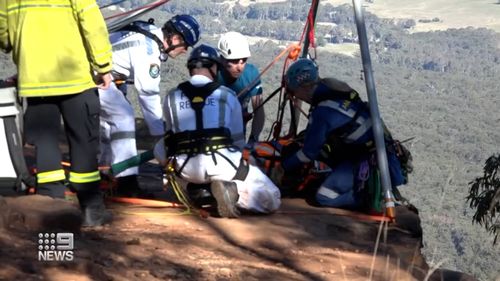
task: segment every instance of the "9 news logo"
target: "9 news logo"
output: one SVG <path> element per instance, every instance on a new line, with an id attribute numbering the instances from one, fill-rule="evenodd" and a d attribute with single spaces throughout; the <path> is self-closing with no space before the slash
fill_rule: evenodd
<path id="1" fill-rule="evenodd" d="M 38 233 L 38 261 L 73 261 L 74 257 L 74 237 L 73 233 Z"/>

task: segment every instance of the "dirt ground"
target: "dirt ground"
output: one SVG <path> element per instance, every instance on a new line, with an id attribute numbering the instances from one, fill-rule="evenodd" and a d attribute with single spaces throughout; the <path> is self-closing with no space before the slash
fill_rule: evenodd
<path id="1" fill-rule="evenodd" d="M 31 229 L 11 225 L 13 219 L 5 218 L 5 205 L 20 209 L 13 198 L 5 198 L 7 204 L 3 204 L 4 228 L 0 228 L 0 280 L 165 280 L 370 280 L 398 280 L 424 280 L 429 269 L 420 253 L 420 237 L 406 227 L 392 223 L 382 231 L 375 260 L 373 255 L 381 223 L 368 220 L 364 216 L 354 217 L 352 213 L 336 209 L 310 207 L 301 199 L 284 199 L 282 208 L 275 214 L 268 216 L 244 216 L 238 219 L 203 218 L 195 214 L 184 214 L 182 208 L 158 207 L 113 203 L 108 204 L 114 215 L 114 221 L 110 225 L 96 228 L 75 228 L 74 261 L 57 262 L 38 261 L 38 232 L 52 232 L 41 224 Z M 23 205 L 36 206 L 39 202 L 53 199 L 32 194 L 30 203 L 24 199 Z M 400 217 L 415 222 L 416 217 L 407 211 L 399 210 Z M 441 280 L 437 273 L 429 280 Z M 30 220 L 27 215 L 21 220 L 28 224 Z"/>

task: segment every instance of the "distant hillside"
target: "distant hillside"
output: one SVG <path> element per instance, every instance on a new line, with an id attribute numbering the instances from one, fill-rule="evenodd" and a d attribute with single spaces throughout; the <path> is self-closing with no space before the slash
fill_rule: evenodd
<path id="1" fill-rule="evenodd" d="M 470 26 L 475 28 L 484 27 L 500 32 L 500 2 L 493 0 L 457 0 L 453 1 L 445 0 L 422 0 L 418 1 L 408 0 L 364 0 L 363 4 L 369 12 L 373 13 L 381 18 L 396 19 L 414 19 L 417 23 L 413 31 L 418 32 L 441 30 L 445 30 L 451 28 L 462 28 Z M 255 3 L 268 3 L 285 2 L 285 0 L 229 0 L 228 2 L 238 2 L 242 5 L 249 5 Z M 336 6 L 344 4 L 348 4 L 352 5 L 352 0 L 319 0 L 323 4 L 328 3 Z"/>

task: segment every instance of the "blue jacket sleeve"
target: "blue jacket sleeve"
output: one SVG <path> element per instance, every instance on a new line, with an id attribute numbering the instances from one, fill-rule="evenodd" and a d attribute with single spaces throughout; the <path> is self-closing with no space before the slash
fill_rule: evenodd
<path id="1" fill-rule="evenodd" d="M 283 168 L 287 171 L 295 170 L 299 168 L 303 164 L 315 160 L 320 151 L 323 144 L 326 140 L 330 127 L 328 120 L 322 116 L 326 110 L 321 107 L 317 107 L 311 114 L 309 118 L 309 122 L 306 130 L 306 134 L 304 143 L 304 147 L 292 156 L 288 158 L 283 160 L 282 164 Z"/>
<path id="2" fill-rule="evenodd" d="M 284 169 L 288 171 L 298 169 L 303 164 L 318 159 L 319 154 L 329 135 L 334 129 L 339 127 L 351 120 L 347 117 L 342 115 L 331 109 L 321 106 L 319 106 L 313 110 L 309 119 L 309 123 L 306 132 L 303 148 L 289 158 L 283 160 L 282 165 Z"/>
<path id="3" fill-rule="evenodd" d="M 302 164 L 302 163 L 295 154 L 292 156 L 287 158 L 282 161 L 282 166 L 285 171 L 290 171 L 297 170 Z"/>

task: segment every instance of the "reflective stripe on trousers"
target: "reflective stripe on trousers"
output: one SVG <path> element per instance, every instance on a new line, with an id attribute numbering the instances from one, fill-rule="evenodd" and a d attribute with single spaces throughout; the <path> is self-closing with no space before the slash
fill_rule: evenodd
<path id="1" fill-rule="evenodd" d="M 65 179 L 65 173 L 63 169 L 60 169 L 56 170 L 37 173 L 37 183 L 42 184 L 40 183 L 45 183 L 61 181 Z"/>

